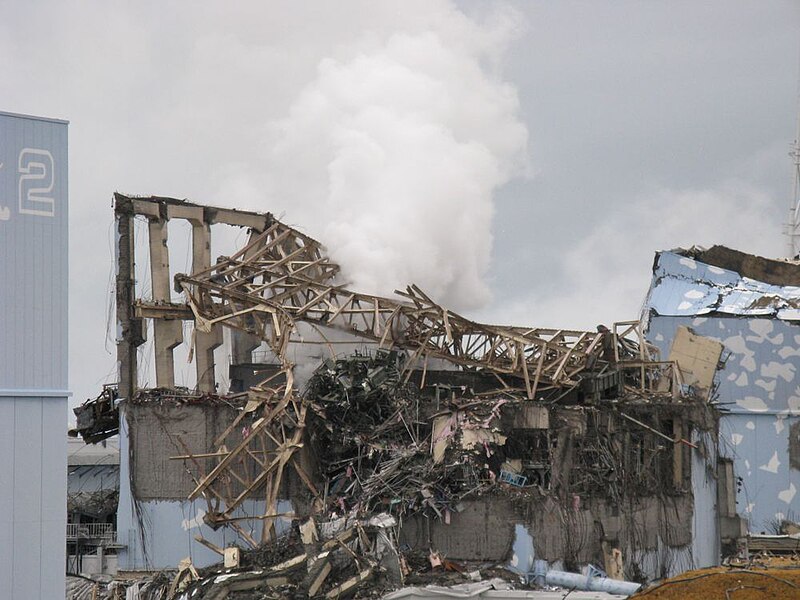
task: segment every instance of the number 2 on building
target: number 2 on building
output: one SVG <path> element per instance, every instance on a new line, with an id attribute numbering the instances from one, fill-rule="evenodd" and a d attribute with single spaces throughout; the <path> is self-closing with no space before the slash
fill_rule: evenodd
<path id="1" fill-rule="evenodd" d="M 54 217 L 54 207 L 55 203 L 52 194 L 54 183 L 54 162 L 51 153 L 46 150 L 30 148 L 25 148 L 20 152 L 18 165 L 19 179 L 19 213 L 48 217 Z"/>

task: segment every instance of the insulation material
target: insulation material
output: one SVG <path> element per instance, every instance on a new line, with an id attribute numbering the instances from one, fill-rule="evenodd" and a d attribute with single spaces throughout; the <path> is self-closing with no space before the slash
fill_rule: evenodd
<path id="1" fill-rule="evenodd" d="M 461 446 L 464 450 L 469 450 L 481 447 L 489 444 L 504 445 L 506 441 L 507 437 L 499 433 L 484 429 L 466 429 L 462 431 Z"/>
<path id="2" fill-rule="evenodd" d="M 433 420 L 432 443 L 432 454 L 434 464 L 440 464 L 444 458 L 447 449 L 449 445 L 449 440 L 453 435 L 457 422 L 457 412 L 453 414 L 437 417 Z"/>

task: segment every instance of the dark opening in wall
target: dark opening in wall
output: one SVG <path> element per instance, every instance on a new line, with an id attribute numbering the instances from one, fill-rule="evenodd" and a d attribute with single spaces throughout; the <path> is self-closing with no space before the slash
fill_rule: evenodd
<path id="1" fill-rule="evenodd" d="M 800 419 L 790 427 L 789 438 L 789 449 L 790 467 L 794 469 L 800 470 Z"/>

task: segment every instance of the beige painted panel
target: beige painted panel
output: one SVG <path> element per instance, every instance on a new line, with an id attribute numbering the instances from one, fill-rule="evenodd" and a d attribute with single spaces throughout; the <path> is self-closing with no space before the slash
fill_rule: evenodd
<path id="1" fill-rule="evenodd" d="M 669 360 L 677 363 L 684 383 L 696 388 L 701 397 L 708 399 L 723 348 L 721 343 L 706 337 L 695 334 L 688 327 L 682 326 L 677 329 L 669 355 Z"/>

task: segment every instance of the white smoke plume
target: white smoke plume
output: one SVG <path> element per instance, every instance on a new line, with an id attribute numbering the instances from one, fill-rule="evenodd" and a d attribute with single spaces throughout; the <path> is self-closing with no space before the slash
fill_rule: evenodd
<path id="1" fill-rule="evenodd" d="M 473 21 L 447 3 L 440 10 L 400 31 L 367 34 L 346 51 L 347 58 L 325 58 L 319 63 L 315 79 L 300 92 L 286 118 L 272 123 L 268 144 L 267 208 L 284 207 L 286 219 L 323 241 L 354 290 L 385 295 L 414 282 L 441 302 L 460 310 L 480 306 L 491 298 L 484 278 L 489 265 L 492 243 L 493 194 L 497 188 L 526 169 L 527 129 L 520 119 L 517 92 L 495 69 L 517 28 L 517 14 L 506 11 L 493 15 L 486 24 Z"/>

